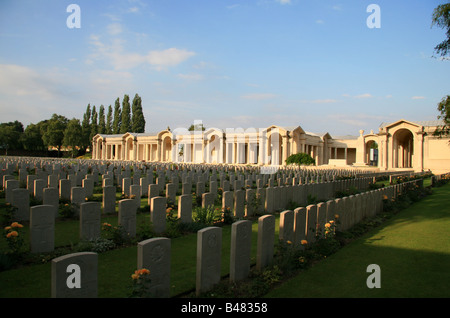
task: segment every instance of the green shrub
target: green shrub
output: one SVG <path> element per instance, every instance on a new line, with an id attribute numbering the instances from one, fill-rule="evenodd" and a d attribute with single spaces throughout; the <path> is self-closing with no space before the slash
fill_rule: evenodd
<path id="1" fill-rule="evenodd" d="M 290 156 L 286 159 L 286 163 L 287 165 L 291 164 L 302 165 L 315 165 L 315 161 L 309 154 L 303 153 L 298 153 Z"/>

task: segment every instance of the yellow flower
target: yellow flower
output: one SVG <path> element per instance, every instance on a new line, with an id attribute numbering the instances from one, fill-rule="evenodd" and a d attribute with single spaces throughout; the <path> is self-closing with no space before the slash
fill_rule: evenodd
<path id="1" fill-rule="evenodd" d="M 8 226 L 4 228 L 4 230 L 8 230 L 7 231 L 11 229 L 11 226 Z"/>
<path id="2" fill-rule="evenodd" d="M 304 245 L 308 244 L 307 240 L 301 240 L 301 244 Z"/>
<path id="3" fill-rule="evenodd" d="M 336 218 L 334 219 L 336 219 L 340 218 L 339 217 L 338 213 L 337 215 L 336 213 L 334 217 Z"/>
<path id="4" fill-rule="evenodd" d="M 293 243 L 289 240 L 288 239 L 287 244 L 291 244 Z"/>
<path id="5" fill-rule="evenodd" d="M 24 226 L 22 225 L 21 224 L 17 222 L 13 222 L 11 225 L 11 227 L 15 228 L 18 227 L 16 228 L 21 228 Z"/>
<path id="6" fill-rule="evenodd" d="M 330 223 L 326 223 L 325 226 L 325 228 L 327 228 L 331 227 L 331 224 Z"/>

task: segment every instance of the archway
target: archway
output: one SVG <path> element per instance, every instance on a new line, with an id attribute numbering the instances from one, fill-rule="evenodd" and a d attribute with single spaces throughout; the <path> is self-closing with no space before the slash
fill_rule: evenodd
<path id="1" fill-rule="evenodd" d="M 366 164 L 373 166 L 377 166 L 378 164 L 378 145 L 376 141 L 374 140 L 370 140 L 365 143 L 365 156 L 364 160 Z"/>
<path id="2" fill-rule="evenodd" d="M 393 136 L 393 168 L 412 168 L 413 159 L 414 151 L 414 137 L 412 133 L 409 129 L 402 128 L 395 132 Z"/>

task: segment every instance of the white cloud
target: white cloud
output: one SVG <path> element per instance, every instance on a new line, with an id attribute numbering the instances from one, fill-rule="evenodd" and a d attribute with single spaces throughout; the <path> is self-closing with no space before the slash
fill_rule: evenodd
<path id="1" fill-rule="evenodd" d="M 413 96 L 412 99 L 415 100 L 421 99 L 425 99 L 425 97 L 423 96 Z"/>
<path id="2" fill-rule="evenodd" d="M 195 52 L 189 51 L 184 49 L 172 48 L 161 50 L 152 50 L 145 54 L 125 52 L 125 43 L 122 39 L 114 38 L 109 45 L 102 42 L 99 36 L 91 34 L 90 41 L 93 48 L 92 52 L 86 60 L 86 63 L 91 65 L 96 61 L 105 61 L 111 64 L 117 70 L 131 69 L 138 66 L 147 64 L 158 70 L 161 70 L 167 67 L 173 67 L 185 61 L 195 55 Z"/>
<path id="3" fill-rule="evenodd" d="M 55 98 L 55 92 L 51 90 L 52 84 L 56 83 L 50 78 L 41 75 L 32 69 L 23 66 L 10 64 L 8 65 L 2 64 L 4 65 L 0 65 L 0 92 L 4 95 L 10 95 L 18 97 L 29 96 L 35 96 L 40 99 L 47 100 Z"/>
<path id="4" fill-rule="evenodd" d="M 242 98 L 250 100 L 263 100 L 270 99 L 276 97 L 276 95 L 268 93 L 257 93 L 253 94 L 250 94 L 241 96 Z"/>
<path id="5" fill-rule="evenodd" d="M 372 98 L 373 96 L 371 94 L 367 93 L 363 94 L 354 96 L 354 98 L 360 99 L 363 98 Z"/>
<path id="6" fill-rule="evenodd" d="M 192 74 L 178 74 L 177 77 L 182 79 L 189 80 L 202 80 L 204 78 L 203 75 L 195 73 L 190 73 Z"/>
<path id="7" fill-rule="evenodd" d="M 330 103 L 334 103 L 338 101 L 334 99 L 319 99 L 317 100 L 312 100 L 311 103 L 319 104 Z"/>
<path id="8" fill-rule="evenodd" d="M 319 19 L 317 21 L 316 19 L 316 24 L 324 24 L 325 22 L 323 20 Z"/>
<path id="9" fill-rule="evenodd" d="M 291 0 L 275 0 L 278 2 L 283 5 L 287 4 L 291 4 Z"/>

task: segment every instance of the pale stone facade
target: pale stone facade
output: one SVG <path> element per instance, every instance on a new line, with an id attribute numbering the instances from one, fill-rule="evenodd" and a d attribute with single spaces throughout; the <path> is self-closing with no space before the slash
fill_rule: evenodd
<path id="1" fill-rule="evenodd" d="M 344 166 L 375 166 L 382 170 L 405 169 L 420 171 L 427 170 L 438 171 L 437 173 L 450 171 L 450 153 L 449 138 L 438 138 L 433 135 L 437 122 L 414 122 L 400 120 L 393 123 L 380 125 L 379 132 L 366 134 L 361 130 L 359 136 L 333 137 L 328 133 L 316 134 L 304 131 L 300 126 L 294 127 L 272 126 L 260 129 L 251 128 L 225 129 L 210 128 L 203 131 L 190 131 L 186 129 L 164 130 L 157 133 L 129 133 L 118 135 L 107 135 L 97 134 L 93 139 L 92 159 L 158 162 L 171 162 L 227 164 L 284 165 L 285 161 L 290 155 L 302 152 L 309 154 L 315 159 L 317 165 Z M 373 148 L 377 149 L 375 159 L 370 153 Z"/>

